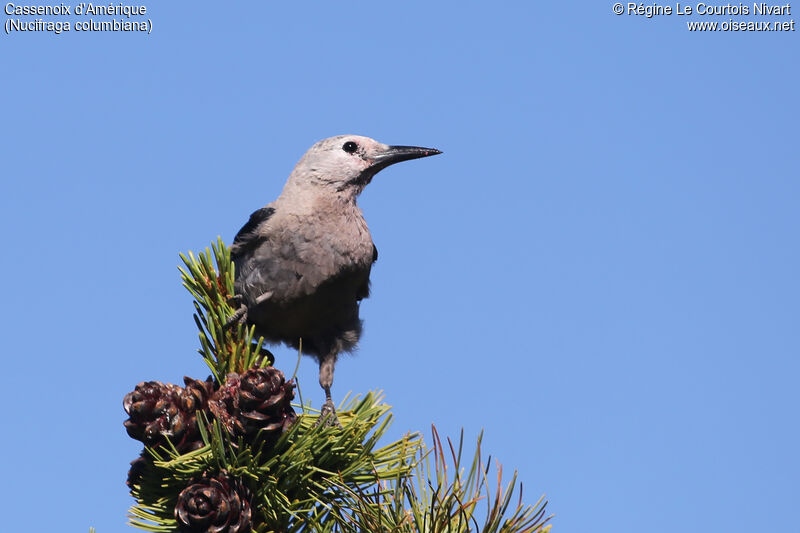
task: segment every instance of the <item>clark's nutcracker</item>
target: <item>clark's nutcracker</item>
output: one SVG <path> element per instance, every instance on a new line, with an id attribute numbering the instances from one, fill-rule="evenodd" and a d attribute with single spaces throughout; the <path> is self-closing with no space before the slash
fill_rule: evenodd
<path id="1" fill-rule="evenodd" d="M 320 364 L 319 383 L 325 392 L 326 400 L 321 413 L 335 423 L 335 414 L 331 394 L 335 362 L 339 353 L 351 351 L 358 342 L 362 328 L 359 312 L 359 301 L 369 296 L 369 274 L 378 253 L 356 199 L 377 172 L 394 163 L 439 154 L 440 150 L 410 146 L 389 146 L 363 136 L 343 135 L 322 140 L 310 148 L 297 164 L 277 200 L 254 212 L 236 236 L 230 251 L 235 267 L 235 300 L 240 307 L 229 322 L 242 321 L 256 326 L 256 333 L 270 342 L 283 342 L 297 349 L 301 339 L 304 353 L 315 357 Z"/>

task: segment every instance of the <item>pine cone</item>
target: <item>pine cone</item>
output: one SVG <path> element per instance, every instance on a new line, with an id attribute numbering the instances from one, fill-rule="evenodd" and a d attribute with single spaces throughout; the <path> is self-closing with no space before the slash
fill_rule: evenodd
<path id="1" fill-rule="evenodd" d="M 220 389 L 209 403 L 211 411 L 231 434 L 253 436 L 261 430 L 266 437 L 278 437 L 284 431 L 288 429 L 297 417 L 290 403 L 294 396 L 294 383 L 285 381 L 283 373 L 274 367 L 253 368 L 241 375 L 232 373 L 227 376 L 225 386 Z"/>
<path id="2" fill-rule="evenodd" d="M 294 398 L 294 382 L 285 382 L 284 374 L 273 366 L 263 368 L 254 368 L 247 371 L 241 378 L 239 394 L 241 418 L 245 427 L 249 433 L 261 430 L 270 434 L 280 434 L 289 428 L 296 418 L 291 402 Z"/>
<path id="3" fill-rule="evenodd" d="M 130 468 L 128 474 L 126 483 L 129 488 L 133 489 L 135 485 L 139 484 L 145 472 L 149 466 L 149 461 L 143 454 L 130 463 Z"/>
<path id="4" fill-rule="evenodd" d="M 188 390 L 172 384 L 166 384 L 156 381 L 143 382 L 137 385 L 134 391 L 125 396 L 123 405 L 130 418 L 124 422 L 128 435 L 148 446 L 155 446 L 166 443 L 166 436 L 181 453 L 202 447 L 196 422 L 196 411 L 199 405 L 198 395 L 202 396 L 199 390 L 204 388 L 202 382 L 194 382 Z"/>
<path id="5" fill-rule="evenodd" d="M 214 385 L 210 376 L 204 381 L 196 380 L 189 377 L 184 377 L 185 389 L 182 390 L 182 407 L 185 412 L 192 413 L 206 409 L 209 400 L 214 392 Z"/>
<path id="6" fill-rule="evenodd" d="M 210 479 L 204 479 L 187 487 L 180 493 L 175 509 L 175 517 L 182 532 L 233 533 L 248 533 L 251 529 L 251 510 L 250 493 L 240 481 L 232 480 L 223 473 L 218 476 Z"/>
<path id="7" fill-rule="evenodd" d="M 238 407 L 239 403 L 239 375 L 236 373 L 229 373 L 226 378 L 225 382 L 210 400 L 208 405 L 209 409 L 214 416 L 230 434 L 237 436 L 241 436 L 245 434 L 245 429 L 238 417 L 239 411 Z"/>

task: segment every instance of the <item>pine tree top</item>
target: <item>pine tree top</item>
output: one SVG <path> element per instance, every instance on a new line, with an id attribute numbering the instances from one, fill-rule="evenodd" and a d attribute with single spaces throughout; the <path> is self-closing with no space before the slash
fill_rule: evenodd
<path id="1" fill-rule="evenodd" d="M 206 382 L 185 377 L 185 387 L 155 382 L 141 383 L 123 402 L 130 417 L 126 424 L 129 434 L 146 444 L 141 456 L 131 464 L 128 482 L 136 502 L 130 511 L 130 524 L 147 531 L 280 532 L 440 532 L 549 532 L 543 498 L 529 506 L 522 503 L 522 488 L 515 475 L 504 485 L 501 466 L 482 461 L 479 436 L 471 462 L 464 459 L 463 432 L 457 444 L 446 439 L 446 447 L 433 427 L 431 448 L 416 432 L 384 445 L 392 413 L 379 391 L 343 400 L 337 411 L 341 428 L 318 424 L 319 413 L 304 404 L 292 404 L 295 384 L 272 366 L 272 355 L 262 349 L 253 328 L 224 326 L 233 311 L 228 303 L 233 294 L 234 273 L 229 251 L 220 238 L 212 247 L 197 255 L 183 255 L 182 281 L 194 298 L 194 319 L 199 331 L 200 353 L 213 375 Z"/>

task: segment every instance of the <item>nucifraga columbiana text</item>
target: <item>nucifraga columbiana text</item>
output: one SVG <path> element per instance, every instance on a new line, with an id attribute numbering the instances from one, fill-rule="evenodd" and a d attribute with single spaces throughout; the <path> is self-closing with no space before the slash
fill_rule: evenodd
<path id="1" fill-rule="evenodd" d="M 356 346 L 363 328 L 359 316 L 359 301 L 369 296 L 369 279 L 371 267 L 379 256 L 356 199 L 377 172 L 395 163 L 440 154 L 440 150 L 411 146 L 389 146 L 363 136 L 343 135 L 322 140 L 311 147 L 295 166 L 280 195 L 275 201 L 254 212 L 235 237 L 230 254 L 235 265 L 235 299 L 240 307 L 229 323 L 239 320 L 256 326 L 256 333 L 270 342 L 283 342 L 297 349 L 302 341 L 303 352 L 319 361 L 319 383 L 325 392 L 326 400 L 321 413 L 337 424 L 330 392 L 338 353 L 350 351 Z"/>

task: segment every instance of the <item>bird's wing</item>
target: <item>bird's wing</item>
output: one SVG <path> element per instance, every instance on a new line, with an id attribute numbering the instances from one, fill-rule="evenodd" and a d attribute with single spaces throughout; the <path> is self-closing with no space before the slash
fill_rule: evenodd
<path id="1" fill-rule="evenodd" d="M 264 207 L 251 214 L 248 221 L 239 231 L 235 237 L 231 248 L 231 252 L 234 256 L 239 255 L 257 245 L 263 238 L 258 231 L 259 226 L 268 220 L 274 214 L 275 209 L 271 207 Z"/>
<path id="2" fill-rule="evenodd" d="M 371 269 L 371 264 L 366 271 L 366 275 L 360 285 L 357 291 L 356 296 L 357 300 L 361 300 L 369 297 L 370 291 L 370 283 L 369 276 Z M 373 248 L 372 261 L 373 265 L 378 259 L 378 252 L 377 248 L 373 243 Z"/>

